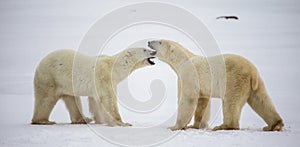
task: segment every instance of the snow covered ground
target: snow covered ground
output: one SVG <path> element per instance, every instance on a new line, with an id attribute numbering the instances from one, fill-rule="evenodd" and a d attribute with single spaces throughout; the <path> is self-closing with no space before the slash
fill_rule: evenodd
<path id="1" fill-rule="evenodd" d="M 298 0 L 254 0 L 250 1 L 230 0 L 226 1 L 193 0 L 189 1 L 171 0 L 164 1 L 188 10 L 201 19 L 206 25 L 216 40 L 222 53 L 232 53 L 241 55 L 252 61 L 258 68 L 266 84 L 270 95 L 285 123 L 284 132 L 266 132 L 260 131 L 265 124 L 246 104 L 243 110 L 241 120 L 241 131 L 220 131 L 214 132 L 209 129 L 222 123 L 222 116 L 219 110 L 221 99 L 213 99 L 212 116 L 208 130 L 190 130 L 173 132 L 165 128 L 174 125 L 177 100 L 177 92 L 176 75 L 166 64 L 157 60 L 155 66 L 141 69 L 135 72 L 124 82 L 128 85 L 130 93 L 139 101 L 146 101 L 152 98 L 162 98 L 162 103 L 152 111 L 142 112 L 133 111 L 120 104 L 120 113 L 125 122 L 133 123 L 133 127 L 108 127 L 100 125 L 70 125 L 69 116 L 62 101 L 58 102 L 50 118 L 59 124 L 51 126 L 30 126 L 34 102 L 32 82 L 35 68 L 41 58 L 51 51 L 63 48 L 77 49 L 83 36 L 93 24 L 102 16 L 119 7 L 141 1 L 127 0 L 98 1 L 94 0 L 82 1 L 60 0 L 44 1 L 33 0 L 23 1 L 12 0 L 8 1 L 0 1 L 0 45 L 1 49 L 0 64 L 0 146 L 110 146 L 131 145 L 140 146 L 147 145 L 174 146 L 300 146 L 300 116 L 299 81 L 300 45 L 300 23 L 298 19 L 300 15 L 299 4 Z M 128 38 L 134 39 L 156 35 L 178 41 L 191 49 L 194 53 L 201 54 L 201 50 L 194 48 L 193 44 L 180 33 L 165 26 L 142 25 L 126 29 L 112 39 L 104 53 L 113 54 L 130 44 Z M 240 20 L 216 20 L 215 18 L 221 15 L 237 15 Z M 85 113 L 87 109 L 86 98 L 83 98 Z M 158 94 L 162 91 L 163 95 Z"/>

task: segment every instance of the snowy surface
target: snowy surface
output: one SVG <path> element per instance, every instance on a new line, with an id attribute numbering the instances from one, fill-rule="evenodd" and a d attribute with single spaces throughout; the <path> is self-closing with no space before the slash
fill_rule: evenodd
<path id="1" fill-rule="evenodd" d="M 141 69 L 133 73 L 128 79 L 129 90 L 134 97 L 141 101 L 146 101 L 156 94 L 157 89 L 152 89 L 153 81 L 158 78 L 162 83 L 165 93 L 163 102 L 159 107 L 148 113 L 138 113 L 130 110 L 120 104 L 120 111 L 123 121 L 133 123 L 134 127 L 108 127 L 100 125 L 70 125 L 69 116 L 62 101 L 58 102 L 51 115 L 50 119 L 56 121 L 58 125 L 48 126 L 30 126 L 34 102 L 32 82 L 35 68 L 41 58 L 51 51 L 63 48 L 77 49 L 83 36 L 94 22 L 104 15 L 119 7 L 141 1 L 128 0 L 98 1 L 94 0 L 84 1 L 59 0 L 45 1 L 32 0 L 24 1 L 12 0 L 8 1 L 0 1 L 0 45 L 1 49 L 0 64 L 0 146 L 109 146 L 132 145 L 150 145 L 159 141 L 159 146 L 281 146 L 300 146 L 300 139 L 299 95 L 300 82 L 298 77 L 300 73 L 299 67 L 300 43 L 300 15 L 299 2 L 295 0 L 262 0 L 242 1 L 238 0 L 218 1 L 198 1 L 194 0 L 188 1 L 172 0 L 164 1 L 186 9 L 201 19 L 212 33 L 218 43 L 221 52 L 239 54 L 251 60 L 258 68 L 266 84 L 270 95 L 285 123 L 285 129 L 281 132 L 266 132 L 260 131 L 265 124 L 246 104 L 243 110 L 241 120 L 241 131 L 220 131 L 214 132 L 209 129 L 222 123 L 222 116 L 219 110 L 221 99 L 213 99 L 212 116 L 208 130 L 189 130 L 172 132 L 166 128 L 175 124 L 174 116 L 176 111 L 177 97 L 176 75 L 166 64 L 157 60 L 155 66 Z M 129 29 L 121 33 L 111 40 L 105 53 L 112 54 L 117 52 L 130 43 L 119 41 L 131 38 L 144 37 L 148 34 L 158 34 L 165 38 L 173 39 L 180 42 L 189 48 L 195 53 L 202 54 L 199 50 L 194 48 L 192 43 L 180 36 L 181 34 L 164 26 L 150 26 L 145 25 Z M 236 15 L 241 19 L 237 21 L 231 20 L 216 20 L 215 18 L 221 15 Z M 84 110 L 87 111 L 86 98 L 83 98 Z M 136 32 L 143 34 L 139 37 Z"/>

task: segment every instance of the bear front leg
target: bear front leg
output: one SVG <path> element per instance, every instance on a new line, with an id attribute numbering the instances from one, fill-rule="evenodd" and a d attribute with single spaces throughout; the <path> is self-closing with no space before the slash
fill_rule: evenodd
<path id="1" fill-rule="evenodd" d="M 118 107 L 117 102 L 116 91 L 117 87 L 116 85 L 112 86 L 115 88 L 111 90 L 110 91 L 111 99 L 109 99 L 110 101 L 108 105 L 110 105 L 110 109 L 111 107 L 110 111 L 109 111 L 115 121 L 117 121 L 117 124 L 120 126 L 132 126 L 132 125 L 128 123 L 124 123 L 121 118 Z"/>
<path id="2" fill-rule="evenodd" d="M 124 123 L 122 120 L 118 110 L 117 102 L 116 98 L 109 98 L 111 99 L 107 99 L 103 101 L 103 107 L 110 120 L 110 123 L 107 125 L 109 125 L 116 126 L 114 125 L 121 126 L 130 126 L 132 125 L 128 123 Z"/>
<path id="3" fill-rule="evenodd" d="M 175 125 L 176 126 L 170 127 L 168 128 L 172 130 L 172 131 L 177 130 L 185 129 L 187 125 L 190 121 L 192 118 L 193 114 L 195 111 L 197 104 L 197 99 L 193 98 L 190 98 L 182 97 L 180 100 L 178 108 L 177 121 Z"/>
<path id="4" fill-rule="evenodd" d="M 102 92 L 103 96 L 101 96 L 101 103 L 99 104 L 102 110 L 103 118 L 104 118 L 107 125 L 112 126 L 130 126 L 130 124 L 124 123 L 123 123 L 120 115 L 118 109 L 117 103 L 117 99 L 115 96 L 113 89 L 107 89 L 104 94 Z"/>
<path id="5" fill-rule="evenodd" d="M 121 118 L 118 108 L 117 101 L 116 102 L 111 104 L 113 105 L 112 108 L 113 108 L 112 112 L 113 118 L 117 121 L 120 126 L 132 126 L 132 124 L 128 123 L 124 123 Z"/>
<path id="6" fill-rule="evenodd" d="M 118 121 L 122 122 L 121 116 L 120 116 L 117 103 L 117 99 L 114 95 L 111 99 L 110 103 L 111 107 L 110 105 L 111 109 L 112 107 L 111 111 L 110 111 L 114 119 Z"/>
<path id="7" fill-rule="evenodd" d="M 65 95 L 61 98 L 63 99 L 68 110 L 70 115 L 71 123 L 74 124 L 84 124 L 88 123 L 92 121 L 90 118 L 84 116 L 82 112 L 82 105 L 79 97 Z"/>
<path id="8" fill-rule="evenodd" d="M 210 117 L 211 113 L 211 105 L 210 100 L 208 103 L 202 119 L 200 125 L 200 129 L 204 129 L 208 128 L 209 124 Z"/>
<path id="9" fill-rule="evenodd" d="M 179 73 L 178 76 L 179 77 L 178 84 L 178 95 L 179 100 L 178 109 L 177 120 L 175 126 L 168 128 L 172 130 L 186 129 L 187 125 L 190 121 L 192 118 L 196 108 L 198 101 L 199 96 L 200 98 L 200 88 L 197 69 L 195 68 L 195 64 L 194 64 L 189 60 L 188 60 L 182 64 L 179 68 L 177 73 Z"/>
<path id="10" fill-rule="evenodd" d="M 198 100 L 198 101 L 195 113 L 194 114 L 194 124 L 188 127 L 189 128 L 199 129 L 200 128 L 206 128 L 208 126 L 207 121 L 209 120 L 202 120 L 204 119 L 204 115 L 206 115 L 206 111 L 211 111 L 207 109 L 209 104 L 210 100 L 209 98 L 201 98 L 199 99 Z"/>
<path id="11" fill-rule="evenodd" d="M 96 124 L 107 124 L 109 126 L 114 126 L 118 125 L 116 124 L 114 119 L 112 119 L 112 117 L 108 112 L 107 108 L 105 108 L 103 103 L 102 100 L 103 96 L 102 98 L 95 99 L 94 97 L 90 97 L 88 98 L 89 102 L 89 108 L 91 115 L 92 113 L 93 119 L 94 119 Z"/>

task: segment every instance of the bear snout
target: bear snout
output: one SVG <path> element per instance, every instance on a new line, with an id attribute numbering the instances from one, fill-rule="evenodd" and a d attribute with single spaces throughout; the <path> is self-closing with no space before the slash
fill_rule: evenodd
<path id="1" fill-rule="evenodd" d="M 155 56 L 157 52 L 156 50 L 152 51 L 150 53 L 151 56 Z"/>

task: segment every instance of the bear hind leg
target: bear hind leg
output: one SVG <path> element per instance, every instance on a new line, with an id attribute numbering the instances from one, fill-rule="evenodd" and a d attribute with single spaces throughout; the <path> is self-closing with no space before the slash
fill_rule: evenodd
<path id="1" fill-rule="evenodd" d="M 264 127 L 263 130 L 264 131 L 281 131 L 284 125 L 282 118 L 280 117 L 275 108 L 269 96 L 264 92 L 258 91 L 249 98 L 248 103 L 253 110 L 261 117 L 262 117 L 265 122 L 266 122 L 268 126 Z"/>

